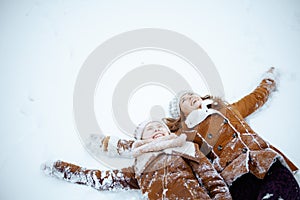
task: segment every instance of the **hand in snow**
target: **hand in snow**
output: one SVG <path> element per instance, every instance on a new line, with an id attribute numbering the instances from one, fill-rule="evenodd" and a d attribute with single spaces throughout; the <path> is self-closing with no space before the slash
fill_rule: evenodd
<path id="1" fill-rule="evenodd" d="M 51 175 L 53 171 L 54 162 L 48 161 L 46 162 L 41 164 L 40 169 L 47 175 Z"/>
<path id="2" fill-rule="evenodd" d="M 277 68 L 272 67 L 267 71 L 265 72 L 262 78 L 264 79 L 268 79 L 274 82 L 270 83 L 270 84 L 274 84 L 274 90 L 278 87 L 279 81 L 279 75 L 278 70 L 275 69 Z"/>
<path id="3" fill-rule="evenodd" d="M 268 73 L 273 73 L 275 69 L 275 67 L 271 67 L 267 72 Z"/>
<path id="4" fill-rule="evenodd" d="M 109 137 L 102 134 L 91 134 L 90 136 L 89 134 L 88 142 L 88 146 L 91 150 L 99 152 L 100 151 L 107 151 L 107 145 L 109 138 Z"/>
<path id="5" fill-rule="evenodd" d="M 272 67 L 264 74 L 264 78 L 267 79 L 268 79 L 276 81 L 279 75 L 278 73 L 278 69 L 277 71 L 274 67 Z"/>

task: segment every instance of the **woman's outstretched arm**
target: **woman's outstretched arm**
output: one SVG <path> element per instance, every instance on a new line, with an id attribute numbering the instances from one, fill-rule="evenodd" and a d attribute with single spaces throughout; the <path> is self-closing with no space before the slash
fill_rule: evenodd
<path id="1" fill-rule="evenodd" d="M 274 91 L 276 86 L 276 73 L 273 71 L 275 70 L 272 66 L 264 75 L 262 80 L 259 85 L 255 90 L 238 101 L 232 104 L 232 106 L 236 108 L 242 116 L 244 118 L 248 116 L 264 105 L 272 91 Z"/>

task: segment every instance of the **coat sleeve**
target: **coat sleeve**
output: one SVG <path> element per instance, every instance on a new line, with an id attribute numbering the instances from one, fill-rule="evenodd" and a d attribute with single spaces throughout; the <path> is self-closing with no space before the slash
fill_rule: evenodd
<path id="1" fill-rule="evenodd" d="M 102 154 L 113 157 L 131 157 L 131 153 L 132 145 L 134 142 L 134 140 L 130 140 L 120 139 L 114 136 L 106 136 L 94 135 L 90 135 L 89 142 L 89 148 L 94 152 Z"/>
<path id="2" fill-rule="evenodd" d="M 263 79 L 259 85 L 255 90 L 238 101 L 232 104 L 233 107 L 237 109 L 243 118 L 247 117 L 248 116 L 264 105 L 265 102 L 267 101 L 270 94 L 275 88 L 275 81 L 271 79 L 265 78 L 267 79 Z"/>
<path id="3" fill-rule="evenodd" d="M 231 200 L 232 198 L 229 189 L 224 180 L 216 170 L 207 158 L 196 148 L 196 153 L 198 154 L 199 162 L 191 161 L 189 161 L 190 165 L 192 168 L 200 183 L 207 189 L 208 193 L 212 199 L 217 200 Z"/>
<path id="4" fill-rule="evenodd" d="M 76 165 L 69 163 L 61 161 L 57 161 L 55 162 L 42 165 L 42 169 L 45 174 L 70 182 L 90 186 L 96 189 L 105 191 L 110 190 L 120 190 L 125 189 L 123 190 L 134 189 L 139 189 L 138 183 L 135 177 L 134 171 L 132 167 L 128 168 L 124 168 L 120 170 L 109 170 L 105 171 L 86 169 Z"/>

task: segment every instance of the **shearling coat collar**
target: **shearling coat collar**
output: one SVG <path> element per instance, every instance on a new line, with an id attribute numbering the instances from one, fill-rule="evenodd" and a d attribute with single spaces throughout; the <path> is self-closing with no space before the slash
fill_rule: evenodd
<path id="1" fill-rule="evenodd" d="M 201 108 L 197 109 L 193 111 L 186 117 L 185 124 L 186 124 L 188 128 L 192 128 L 196 126 L 198 124 L 205 120 L 209 115 L 216 113 L 218 113 L 218 111 L 212 108 L 208 108 L 208 105 L 210 105 L 214 102 L 210 99 L 207 99 L 206 101 L 205 99 L 201 105 Z"/>
<path id="2" fill-rule="evenodd" d="M 192 160 L 196 162 L 199 162 L 199 158 L 196 153 L 195 146 L 195 144 L 191 142 L 186 142 L 186 136 L 184 135 L 179 135 L 181 136 L 176 136 L 176 138 L 166 141 L 167 140 L 155 141 L 155 140 L 149 144 L 146 144 L 143 149 L 143 146 L 139 148 L 138 149 L 138 153 L 137 151 L 134 153 L 136 157 L 135 164 L 135 171 L 137 175 L 138 175 L 144 172 L 148 165 L 160 155 L 162 154 L 180 156 L 190 160 Z M 184 141 L 183 143 L 181 142 Z"/>

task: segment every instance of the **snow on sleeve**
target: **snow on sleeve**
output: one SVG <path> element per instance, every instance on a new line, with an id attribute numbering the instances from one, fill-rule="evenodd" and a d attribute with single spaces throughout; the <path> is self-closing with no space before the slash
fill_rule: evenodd
<path id="1" fill-rule="evenodd" d="M 68 163 L 61 161 L 54 162 L 47 162 L 41 166 L 41 170 L 47 175 L 55 177 L 59 179 L 68 181 L 68 182 L 86 185 L 94 188 L 98 190 L 113 191 L 125 190 L 132 189 L 137 189 L 136 183 L 129 183 L 134 182 L 130 180 L 130 178 L 134 179 L 134 176 L 130 177 L 124 177 L 124 174 L 119 170 L 110 170 L 106 171 L 94 170 L 88 170 L 84 168 Z"/>
<path id="2" fill-rule="evenodd" d="M 269 199 L 274 195 L 272 194 L 267 193 L 262 199 L 262 200 Z"/>

